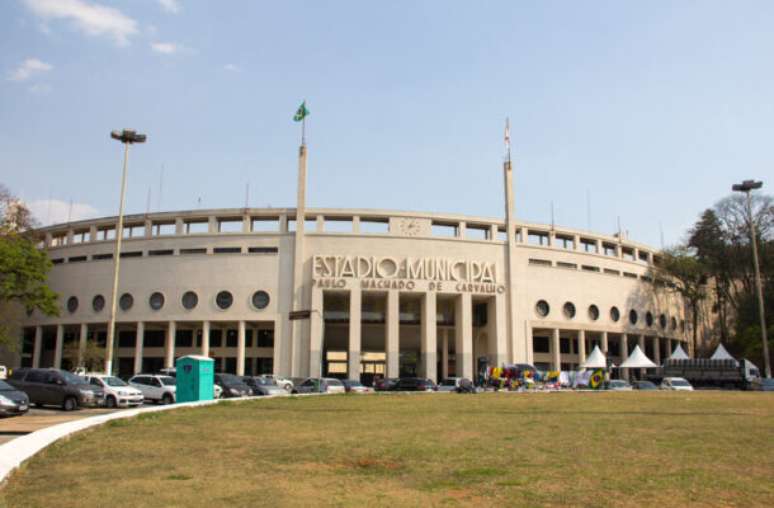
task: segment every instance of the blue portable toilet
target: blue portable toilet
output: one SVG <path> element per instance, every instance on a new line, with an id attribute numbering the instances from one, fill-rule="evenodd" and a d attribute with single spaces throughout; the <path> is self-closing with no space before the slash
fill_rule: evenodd
<path id="1" fill-rule="evenodd" d="M 178 358 L 176 362 L 176 398 L 177 402 L 186 402 L 206 400 L 213 400 L 214 396 L 213 392 L 214 380 L 214 360 L 208 357 L 197 355 L 189 355 Z"/>

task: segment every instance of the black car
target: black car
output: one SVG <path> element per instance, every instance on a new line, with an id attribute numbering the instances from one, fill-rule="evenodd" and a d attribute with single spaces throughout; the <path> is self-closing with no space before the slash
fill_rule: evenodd
<path id="1" fill-rule="evenodd" d="M 99 406 L 104 403 L 105 395 L 102 389 L 87 383 L 85 379 L 66 371 L 58 369 L 21 368 L 15 370 L 8 383 L 17 389 L 26 393 L 30 401 L 38 406 L 53 405 L 58 406 L 67 411 L 74 410 L 81 406 Z"/>
<path id="2" fill-rule="evenodd" d="M 396 389 L 398 384 L 399 380 L 398 378 L 386 378 L 380 377 L 374 379 L 373 386 L 376 391 L 391 391 Z"/>
<path id="3" fill-rule="evenodd" d="M 214 376 L 214 383 L 218 385 L 222 388 L 222 397 L 227 398 L 251 396 L 253 392 L 251 388 L 243 382 L 242 378 L 232 374 L 220 373 L 216 373 Z"/>
<path id="4" fill-rule="evenodd" d="M 7 416 L 20 415 L 26 413 L 29 407 L 29 397 L 23 392 L 18 390 L 9 384 L 2 380 L 0 380 L 0 416 Z"/>
<path id="5" fill-rule="evenodd" d="M 436 391 L 437 389 L 436 385 L 431 380 L 423 378 L 400 378 L 397 385 L 394 389 L 398 391 Z"/>
<path id="6" fill-rule="evenodd" d="M 635 381 L 632 385 L 633 389 L 647 391 L 656 390 L 660 389 L 653 382 L 646 380 L 641 380 L 639 381 Z"/>
<path id="7" fill-rule="evenodd" d="M 271 395 L 285 395 L 288 393 L 285 389 L 280 387 L 272 380 L 260 377 L 246 376 L 241 379 L 252 390 L 252 394 L 256 396 Z"/>

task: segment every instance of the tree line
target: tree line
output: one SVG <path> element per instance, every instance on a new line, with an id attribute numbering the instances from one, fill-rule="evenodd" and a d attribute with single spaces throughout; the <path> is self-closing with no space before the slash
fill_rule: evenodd
<path id="1" fill-rule="evenodd" d="M 745 196 L 736 194 L 726 197 L 702 212 L 681 243 L 664 251 L 654 271 L 656 282 L 670 281 L 671 288 L 681 294 L 686 304 L 691 323 L 692 339 L 697 352 L 706 354 L 721 341 L 734 356 L 747 358 L 760 366 L 763 362 L 761 334 L 754 274 L 750 224 Z M 771 339 L 774 331 L 774 199 L 768 195 L 752 194 L 752 217 L 759 249 L 759 258 L 770 352 L 772 348 Z"/>

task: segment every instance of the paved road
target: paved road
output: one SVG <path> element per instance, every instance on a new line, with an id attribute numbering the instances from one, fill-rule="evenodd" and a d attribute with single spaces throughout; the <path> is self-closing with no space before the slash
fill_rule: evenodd
<path id="1" fill-rule="evenodd" d="M 69 412 L 54 408 L 37 408 L 33 407 L 25 415 L 3 418 L 0 419 L 0 445 L 18 437 L 40 429 L 54 425 L 95 415 L 108 413 L 122 410 L 120 409 L 86 408 Z"/>

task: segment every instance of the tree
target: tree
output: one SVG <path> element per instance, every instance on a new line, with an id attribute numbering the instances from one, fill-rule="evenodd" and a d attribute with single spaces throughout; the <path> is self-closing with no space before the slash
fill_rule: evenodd
<path id="1" fill-rule="evenodd" d="M 684 246 L 667 250 L 662 254 L 660 262 L 652 270 L 652 277 L 656 285 L 666 287 L 678 292 L 691 310 L 692 328 L 692 341 L 695 349 L 697 345 L 698 326 L 701 304 L 707 298 L 707 271 L 705 265 Z"/>
<path id="2" fill-rule="evenodd" d="M 63 349 L 63 359 L 68 361 L 72 367 L 81 367 L 85 368 L 87 372 L 94 371 L 101 371 L 103 366 L 105 355 L 105 348 L 99 346 L 95 340 L 87 340 L 82 351 L 78 341 L 68 343 Z"/>
<path id="3" fill-rule="evenodd" d="M 12 195 L 5 186 L 0 185 L 0 324 L 0 344 L 10 350 L 15 350 L 19 341 L 7 325 L 14 320 L 10 317 L 15 307 L 24 309 L 28 314 L 36 310 L 50 316 L 58 315 L 59 311 L 56 294 L 47 285 L 47 275 L 52 265 L 46 253 L 37 248 L 30 230 L 35 224 L 27 207 Z"/>

